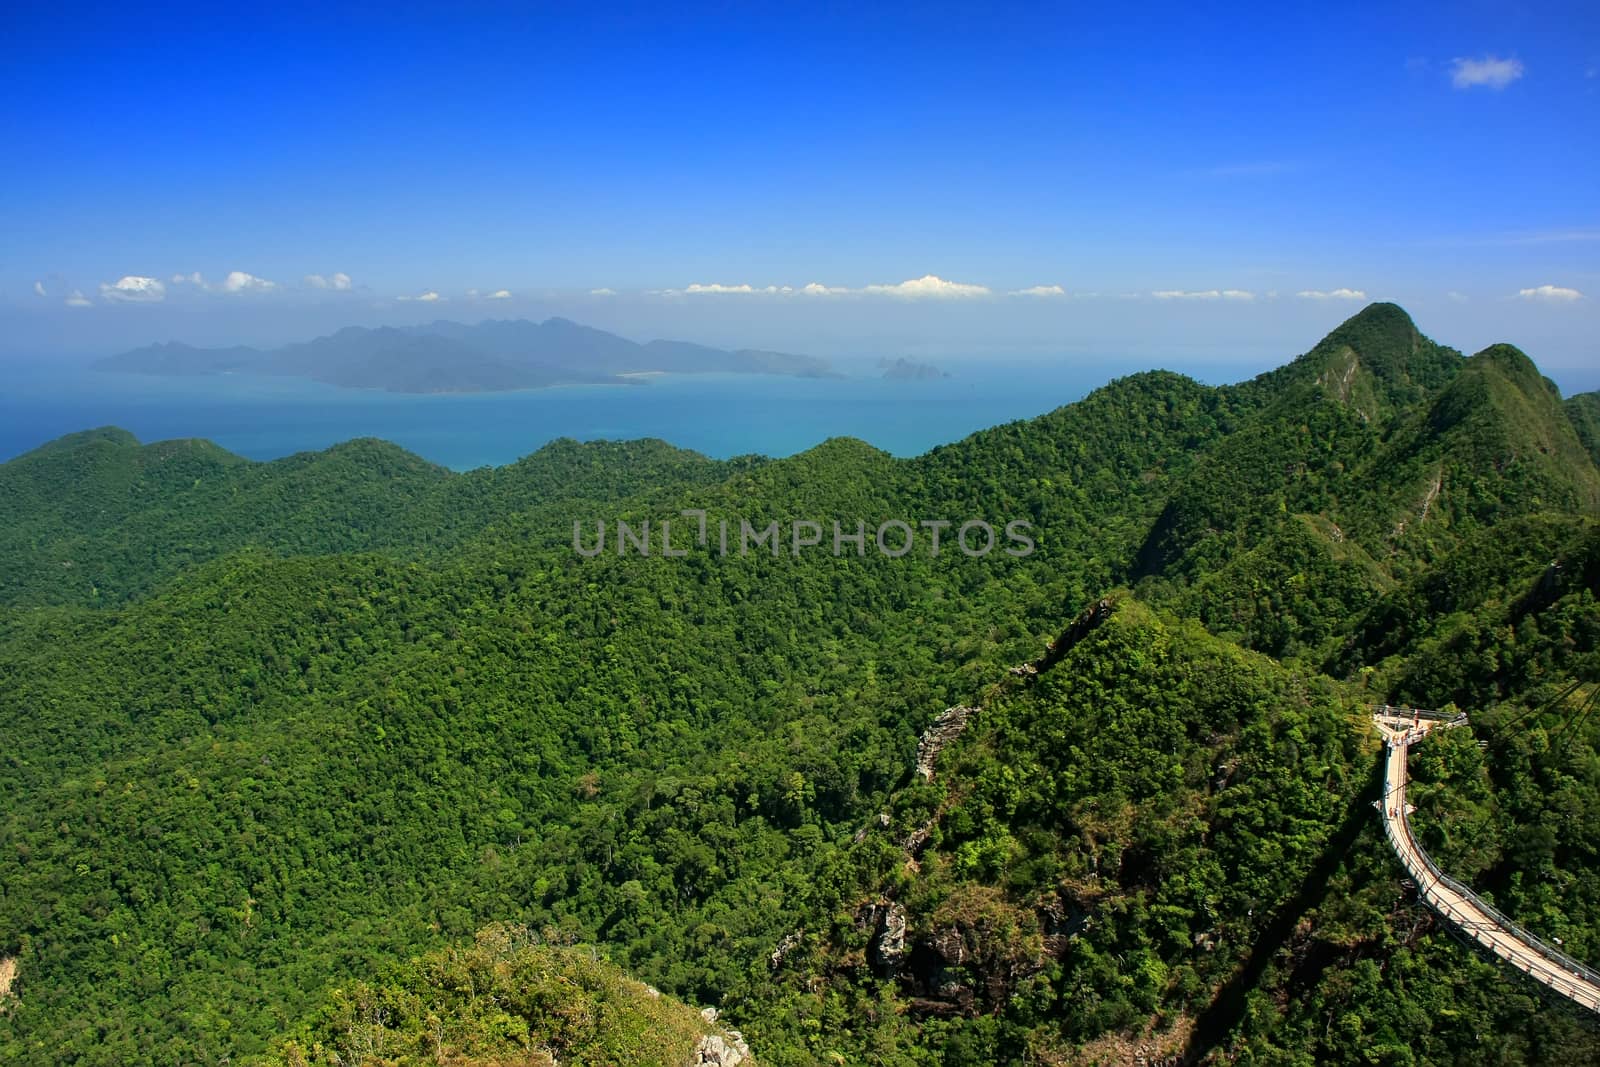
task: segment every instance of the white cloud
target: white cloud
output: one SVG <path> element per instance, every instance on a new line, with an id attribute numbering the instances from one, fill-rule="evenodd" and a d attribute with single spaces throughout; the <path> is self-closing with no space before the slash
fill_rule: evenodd
<path id="1" fill-rule="evenodd" d="M 488 294 L 486 299 L 495 300 L 502 300 L 509 299 L 513 296 L 510 291 L 505 289 L 500 289 Z"/>
<path id="2" fill-rule="evenodd" d="M 1365 291 L 1346 288 L 1340 288 L 1326 291 L 1312 290 L 1298 291 L 1297 296 L 1302 298 L 1320 300 L 1364 300 L 1368 297 Z"/>
<path id="3" fill-rule="evenodd" d="M 414 296 L 401 296 L 396 299 L 401 301 L 422 302 L 436 302 L 443 299 L 437 291 L 429 290 Z"/>
<path id="4" fill-rule="evenodd" d="M 1066 291 L 1060 285 L 1037 285 L 1023 289 L 1014 291 L 1009 295 L 1018 296 L 1049 297 L 1063 297 L 1067 295 Z"/>
<path id="5" fill-rule="evenodd" d="M 277 288 L 276 283 L 242 271 L 231 271 L 221 284 L 221 290 L 231 293 L 269 291 Z"/>
<path id="6" fill-rule="evenodd" d="M 92 306 L 92 302 L 79 290 L 75 289 L 64 299 L 64 304 L 69 307 L 80 308 Z"/>
<path id="7" fill-rule="evenodd" d="M 122 302 L 159 302 L 165 298 L 165 287 L 158 279 L 142 276 L 124 276 L 115 283 L 99 285 L 102 298 Z"/>
<path id="8" fill-rule="evenodd" d="M 992 291 L 987 286 L 949 281 L 932 274 L 894 284 L 875 284 L 857 288 L 829 286 L 815 281 L 798 288 L 785 285 L 754 286 L 749 284 L 694 283 L 683 289 L 649 290 L 651 294 L 667 296 L 695 295 L 810 296 L 886 296 L 907 299 L 957 299 L 992 296 Z M 1024 292 L 1032 295 L 1066 295 L 1057 287 L 1040 286 Z M 609 290 L 596 290 L 596 294 L 603 293 L 610 294 Z"/>
<path id="9" fill-rule="evenodd" d="M 788 295 L 797 291 L 792 287 L 771 285 L 758 287 L 747 284 L 728 285 L 720 283 L 693 283 L 682 290 L 661 290 L 660 292 L 667 295 L 689 294 L 698 295 Z"/>
<path id="10" fill-rule="evenodd" d="M 617 295 L 615 290 L 607 287 L 590 289 L 589 295 L 597 297 L 608 297 Z"/>
<path id="11" fill-rule="evenodd" d="M 35 281 L 33 285 L 33 290 L 36 295 L 40 297 L 45 297 L 47 294 L 42 281 Z"/>
<path id="12" fill-rule="evenodd" d="M 1213 289 L 1201 291 L 1169 290 L 1156 290 L 1150 294 L 1157 299 L 1166 300 L 1231 300 L 1247 301 L 1255 299 L 1255 294 L 1250 291 L 1234 289 L 1219 290 Z"/>
<path id="13" fill-rule="evenodd" d="M 862 291 L 869 294 L 890 296 L 912 299 L 934 298 L 938 299 L 988 297 L 992 291 L 986 286 L 948 281 L 931 274 L 922 277 L 891 285 L 868 285 Z"/>
<path id="14" fill-rule="evenodd" d="M 1500 91 L 1523 76 L 1524 65 L 1516 58 L 1504 59 L 1485 55 L 1482 59 L 1456 58 L 1452 60 L 1452 85 L 1459 91 L 1481 86 Z"/>
<path id="15" fill-rule="evenodd" d="M 690 294 L 751 294 L 760 291 L 747 284 L 731 285 L 726 285 L 719 283 L 704 284 L 700 283 L 692 283 L 683 291 Z"/>
<path id="16" fill-rule="evenodd" d="M 342 272 L 337 272 L 331 275 L 309 274 L 303 278 L 303 283 L 306 287 L 320 289 L 330 289 L 340 291 L 349 291 L 353 286 L 349 275 Z"/>
<path id="17" fill-rule="evenodd" d="M 1525 288 L 1520 290 L 1518 295 L 1521 299 L 1552 302 L 1569 302 L 1578 300 L 1583 298 L 1583 294 L 1575 289 L 1546 284 L 1533 288 Z"/>
<path id="18" fill-rule="evenodd" d="M 1467 296 L 1461 292 L 1452 290 L 1446 293 L 1447 299 L 1454 303 L 1464 303 L 1468 302 Z"/>
<path id="19" fill-rule="evenodd" d="M 265 292 L 276 290 L 280 287 L 274 282 L 243 271 L 230 271 L 220 283 L 208 282 L 200 272 L 196 271 L 187 274 L 179 273 L 172 275 L 171 282 L 175 285 L 191 285 L 206 292 L 223 293 Z M 324 283 L 318 287 L 326 287 L 325 280 L 318 278 Z M 311 276 L 307 276 L 307 284 L 311 284 Z"/>

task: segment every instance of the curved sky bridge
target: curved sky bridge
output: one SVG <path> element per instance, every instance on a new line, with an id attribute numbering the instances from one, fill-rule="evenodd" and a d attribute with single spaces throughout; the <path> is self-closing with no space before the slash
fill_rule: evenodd
<path id="1" fill-rule="evenodd" d="M 1407 800 L 1409 746 L 1423 740 L 1432 730 L 1466 724 L 1467 716 L 1383 705 L 1373 707 L 1373 721 L 1386 740 L 1384 795 L 1378 803 L 1389 842 L 1416 885 L 1423 901 L 1471 940 L 1520 971 L 1591 1011 L 1600 1012 L 1600 974 L 1536 937 L 1480 899 L 1470 888 L 1444 874 L 1422 848 L 1410 829 L 1409 814 L 1413 809 Z"/>

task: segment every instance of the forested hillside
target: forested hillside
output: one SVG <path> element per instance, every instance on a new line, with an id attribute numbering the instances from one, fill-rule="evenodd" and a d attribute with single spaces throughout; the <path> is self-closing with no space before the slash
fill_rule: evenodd
<path id="1" fill-rule="evenodd" d="M 269 463 L 245 461 L 205 441 L 172 441 L 143 446 L 127 431 L 105 428 L 68 436 L 0 466 L 0 605 L 74 604 L 109 607 L 150 589 L 185 568 L 249 546 L 297 556 L 379 549 L 402 555 L 448 552 L 494 523 L 548 512 L 564 519 L 587 503 L 612 502 L 664 484 L 678 489 L 719 482 L 761 460 L 714 461 L 657 441 L 579 443 L 561 439 L 509 466 L 454 475 L 384 441 L 363 439 Z"/>
<path id="2" fill-rule="evenodd" d="M 1375 304 L 1280 370 L 1220 389 L 1161 371 L 1127 377 L 1042 418 L 993 428 L 907 461 L 843 439 L 786 459 L 714 461 L 657 442 L 553 444 L 509 467 L 454 475 L 379 441 L 258 465 L 199 441 L 142 445 L 114 429 L 74 435 L 0 466 L 0 950 L 18 976 L 0 1006 L 0 1063 L 331 1062 L 358 1011 L 395 1063 L 556 1053 L 560 1062 L 619 1062 L 641 1031 L 661 1035 L 656 1062 L 689 1062 L 699 1015 L 640 992 L 609 965 L 696 1006 L 718 1006 L 765 1063 L 1129 1063 L 1136 1054 L 1251 1063 L 1532 1063 L 1600 1060 L 1597 1023 L 1453 938 L 1415 899 L 1372 811 L 1379 755 L 1362 703 L 1381 699 L 1468 710 L 1473 725 L 1416 749 L 1416 824 L 1438 861 L 1537 933 L 1600 963 L 1600 487 L 1593 394 L 1564 400 L 1521 351 L 1499 344 L 1469 358 L 1425 339 L 1399 307 Z M 883 521 L 1030 522 L 1035 553 L 877 552 L 870 533 Z M 573 526 L 673 522 L 682 556 L 574 552 Z M 865 551 L 789 550 L 793 519 L 867 529 Z M 783 527 L 781 551 L 716 552 L 717 520 Z M 938 737 L 916 774 L 919 736 L 949 707 Z M 688 509 L 708 514 L 709 544 L 697 545 Z"/>
<path id="3" fill-rule="evenodd" d="M 575 948 L 549 945 L 538 933 L 517 925 L 495 924 L 477 933 L 471 946 L 452 947 L 383 968 L 384 974 L 333 990 L 319 1012 L 265 1061 L 267 1067 L 333 1067 L 372 1062 L 412 1067 L 445 1063 L 466 1067 L 516 1063 L 544 1067 L 566 1064 L 633 1064 L 642 1067 L 670 1067 L 706 1063 L 731 1067 L 752 1062 L 741 1034 L 715 1024 L 714 1012 L 700 1013 L 626 976 L 591 953 Z"/>

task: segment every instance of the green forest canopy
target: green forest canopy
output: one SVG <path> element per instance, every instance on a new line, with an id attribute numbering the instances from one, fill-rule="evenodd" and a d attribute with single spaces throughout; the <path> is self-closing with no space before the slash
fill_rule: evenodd
<path id="1" fill-rule="evenodd" d="M 1369 805 L 1377 756 L 1361 704 L 1378 698 L 1469 709 L 1474 725 L 1415 752 L 1417 824 L 1434 856 L 1502 909 L 1583 959 L 1600 960 L 1600 728 L 1579 712 L 1600 680 L 1600 474 L 1593 455 L 1594 397 L 1562 398 L 1523 354 L 1503 344 L 1468 358 L 1423 338 L 1399 307 L 1373 304 L 1293 363 L 1241 385 L 1212 388 L 1164 371 L 1130 376 L 1039 419 L 992 428 L 908 461 L 841 439 L 784 460 L 712 461 L 658 442 L 554 443 L 512 466 L 456 475 L 373 440 L 259 465 L 198 441 L 141 445 L 120 430 L 79 433 L 0 466 L 0 953 L 19 974 L 0 1018 L 0 1063 L 240 1062 L 318 1040 L 355 980 L 413 998 L 441 988 L 413 959 L 451 959 L 493 922 L 540 930 L 540 953 L 579 943 L 670 995 L 721 1009 L 767 1063 L 1069 1062 L 1142 1042 L 1249 1062 L 1524 1063 L 1600 1058 L 1595 1024 L 1452 938 L 1406 891 Z M 570 543 L 573 518 L 673 519 L 685 508 L 753 518 L 1021 517 L 1039 533 L 1034 555 L 578 557 Z M 910 773 L 919 733 L 956 704 L 980 707 L 927 782 Z M 1110 618 L 1069 640 L 1034 680 L 1014 673 L 1107 593 Z M 438 1022 L 464 1050 L 488 1024 L 480 1008 L 455 1002 Z M 619 975 L 591 990 L 624 1017 L 645 1008 Z M 904 953 L 884 950 L 890 912 L 906 925 Z M 409 1041 L 433 1023 L 400 1013 Z"/>

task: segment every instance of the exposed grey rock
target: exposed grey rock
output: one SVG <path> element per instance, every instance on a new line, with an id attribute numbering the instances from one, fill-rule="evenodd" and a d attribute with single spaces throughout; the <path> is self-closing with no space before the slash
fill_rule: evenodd
<path id="1" fill-rule="evenodd" d="M 1059 958 L 1065 955 L 1073 939 L 1088 926 L 1088 913 L 1075 901 L 1070 903 L 1057 896 L 1045 900 L 1037 910 L 1046 956 Z"/>
<path id="2" fill-rule="evenodd" d="M 712 1034 L 703 1038 L 698 1046 L 694 1063 L 698 1065 L 717 1065 L 717 1067 L 735 1067 L 748 1059 L 748 1049 L 742 1050 L 721 1034 Z"/>
<path id="3" fill-rule="evenodd" d="M 867 837 L 874 825 L 881 829 L 888 829 L 892 824 L 892 820 L 888 813 L 879 813 L 873 822 L 860 827 L 853 836 L 853 841 L 858 844 Z"/>
<path id="4" fill-rule="evenodd" d="M 879 972 L 888 977 L 896 976 L 904 963 L 907 951 L 906 936 L 907 919 L 905 907 L 898 903 L 890 903 L 882 909 L 882 924 L 870 948 L 872 962 Z"/>
<path id="5" fill-rule="evenodd" d="M 693 1065 L 714 1065 L 718 1067 L 736 1067 L 753 1059 L 752 1053 L 739 1030 L 725 1028 L 702 1038 L 696 1049 Z M 707 1023 L 715 1024 L 719 1016 L 718 1010 L 712 1006 L 701 1010 L 702 1017 Z"/>
<path id="6" fill-rule="evenodd" d="M 790 952 L 801 943 L 803 931 L 797 930 L 785 936 L 770 955 L 770 968 L 776 970 L 780 967 Z"/>
<path id="7" fill-rule="evenodd" d="M 903 843 L 903 847 L 908 857 L 914 859 L 918 857 L 932 834 L 933 822 L 929 821 L 910 834 Z"/>
<path id="8" fill-rule="evenodd" d="M 1084 610 L 1066 630 L 1048 645 L 1043 656 L 1031 664 L 1034 674 L 1042 673 L 1055 665 L 1075 646 L 1112 616 L 1115 605 L 1110 597 L 1099 599 Z"/>
<path id="9" fill-rule="evenodd" d="M 937 929 L 928 939 L 929 947 L 949 966 L 960 966 L 968 960 L 967 946 L 962 931 L 954 926 Z"/>
<path id="10" fill-rule="evenodd" d="M 961 734 L 971 716 L 982 708 L 959 705 L 948 708 L 937 717 L 920 739 L 917 752 L 916 772 L 924 781 L 932 781 L 935 763 L 939 754 L 947 745 Z"/>
<path id="11" fill-rule="evenodd" d="M 907 955 L 907 918 L 904 906 L 894 902 L 864 903 L 857 908 L 854 918 L 856 928 L 869 935 L 868 960 L 881 976 L 894 978 L 899 972 Z"/>
<path id="12" fill-rule="evenodd" d="M 13 988 L 17 977 L 18 965 L 17 956 L 0 956 L 0 1014 L 4 1014 L 9 1008 L 9 1002 L 16 1000 Z"/>

